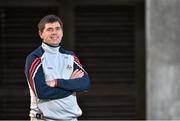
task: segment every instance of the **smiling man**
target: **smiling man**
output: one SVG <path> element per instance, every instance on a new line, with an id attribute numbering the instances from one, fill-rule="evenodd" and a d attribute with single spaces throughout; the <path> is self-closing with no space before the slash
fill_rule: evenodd
<path id="1" fill-rule="evenodd" d="M 87 72 L 83 68 L 79 60 L 76 56 L 72 51 L 68 51 L 64 49 L 59 45 L 62 39 L 63 35 L 63 26 L 62 22 L 58 16 L 52 15 L 48 15 L 41 19 L 38 25 L 39 31 L 39 35 L 42 39 L 42 43 L 40 47 L 39 47 L 27 56 L 26 60 L 25 69 L 25 73 L 27 80 L 30 92 L 31 99 L 30 112 L 31 121 L 49 120 L 54 121 L 52 120 L 69 121 L 76 121 L 79 116 L 81 116 L 82 112 L 77 102 L 76 96 L 76 92 L 82 92 L 87 91 L 90 87 L 90 81 Z"/>

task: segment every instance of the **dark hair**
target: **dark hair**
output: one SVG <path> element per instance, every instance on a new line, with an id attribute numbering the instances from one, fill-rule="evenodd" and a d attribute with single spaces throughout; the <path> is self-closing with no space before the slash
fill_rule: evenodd
<path id="1" fill-rule="evenodd" d="M 46 22 L 47 23 L 59 22 L 60 25 L 63 29 L 63 24 L 59 17 L 55 15 L 51 14 L 52 15 L 48 15 L 42 18 L 38 24 L 38 27 L 39 31 L 43 32 L 42 31 L 44 30 Z"/>

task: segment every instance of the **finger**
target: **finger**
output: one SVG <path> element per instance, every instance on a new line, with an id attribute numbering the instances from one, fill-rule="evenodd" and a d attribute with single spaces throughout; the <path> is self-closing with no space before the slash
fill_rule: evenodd
<path id="1" fill-rule="evenodd" d="M 55 80 L 49 80 L 51 81 L 47 81 L 46 84 L 49 86 L 54 87 L 55 85 Z"/>
<path id="2" fill-rule="evenodd" d="M 50 84 L 49 80 L 48 82 L 46 82 L 47 85 L 51 85 Z"/>
<path id="3" fill-rule="evenodd" d="M 70 78 L 70 79 L 81 78 L 83 75 L 84 77 L 84 72 L 82 70 L 76 69 L 72 74 Z"/>
<path id="4" fill-rule="evenodd" d="M 80 69 L 76 69 L 73 73 L 74 76 L 78 74 L 79 70 Z"/>
<path id="5" fill-rule="evenodd" d="M 52 81 L 48 81 L 45 83 L 49 86 L 52 86 Z"/>
<path id="6" fill-rule="evenodd" d="M 78 70 L 77 68 L 71 75 L 72 78 L 76 73 Z"/>
<path id="7" fill-rule="evenodd" d="M 77 69 L 72 73 L 75 73 L 79 71 L 79 69 Z"/>
<path id="8" fill-rule="evenodd" d="M 84 74 L 84 72 L 83 71 L 79 71 L 76 75 L 76 78 L 79 78 L 83 76 Z"/>
<path id="9" fill-rule="evenodd" d="M 79 70 L 77 68 L 73 73 L 74 76 Z"/>
<path id="10" fill-rule="evenodd" d="M 80 75 L 78 74 L 82 73 L 82 70 L 80 70 L 76 72 L 75 75 Z"/>
<path id="11" fill-rule="evenodd" d="M 79 77 L 83 77 L 84 76 L 84 72 L 83 72 L 79 74 Z"/>

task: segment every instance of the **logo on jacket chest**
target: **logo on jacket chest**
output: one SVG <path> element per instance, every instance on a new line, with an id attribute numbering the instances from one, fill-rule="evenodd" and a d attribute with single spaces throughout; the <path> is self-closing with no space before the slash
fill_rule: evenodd
<path id="1" fill-rule="evenodd" d="M 47 69 L 52 70 L 53 68 L 54 67 L 49 67 L 51 66 L 47 67 Z"/>
<path id="2" fill-rule="evenodd" d="M 69 63 L 66 67 L 67 70 L 71 70 L 72 68 L 72 67 Z"/>

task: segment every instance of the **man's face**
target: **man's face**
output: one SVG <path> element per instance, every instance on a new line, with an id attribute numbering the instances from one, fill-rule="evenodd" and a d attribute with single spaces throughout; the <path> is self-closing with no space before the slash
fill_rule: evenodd
<path id="1" fill-rule="evenodd" d="M 51 23 L 46 23 L 45 26 L 44 30 L 41 32 L 39 30 L 39 33 L 40 37 L 44 40 L 42 41 L 53 46 L 56 46 L 60 44 L 58 43 L 60 43 L 63 36 L 63 31 L 59 23 L 60 22 L 55 22 Z"/>

